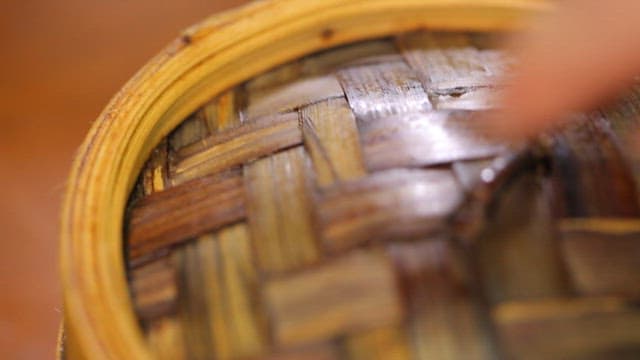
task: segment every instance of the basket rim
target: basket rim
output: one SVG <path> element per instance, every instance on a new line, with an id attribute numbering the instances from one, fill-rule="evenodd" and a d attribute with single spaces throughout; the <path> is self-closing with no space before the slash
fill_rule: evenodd
<path id="1" fill-rule="evenodd" d="M 351 42 L 387 36 L 396 33 L 420 30 L 495 31 L 517 29 L 522 23 L 522 17 L 548 11 L 551 6 L 550 0 L 333 0 L 317 1 L 295 0 L 269 0 L 249 4 L 211 17 L 186 31 L 146 65 L 118 92 L 95 122 L 76 155 L 65 193 L 61 222 L 60 269 L 62 278 L 67 336 L 73 337 L 74 352 L 81 357 L 151 359 L 135 316 L 128 291 L 123 255 L 122 222 L 128 195 L 144 162 L 156 144 L 189 114 L 215 95 L 271 68 L 304 55 Z"/>

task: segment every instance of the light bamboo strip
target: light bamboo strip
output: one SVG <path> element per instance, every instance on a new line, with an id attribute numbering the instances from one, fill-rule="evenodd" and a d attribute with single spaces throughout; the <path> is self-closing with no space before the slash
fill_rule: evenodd
<path id="1" fill-rule="evenodd" d="M 315 213 L 311 195 L 308 160 L 302 147 L 295 147 L 245 166 L 245 178 L 248 218 L 252 241 L 256 250 L 258 264 L 263 271 L 270 273 L 283 272 L 316 262 L 321 256 L 315 229 Z"/>
<path id="2" fill-rule="evenodd" d="M 359 138 L 354 117 L 344 99 L 330 99 L 305 107 L 301 112 L 304 140 L 314 164 L 317 182 L 319 186 L 324 187 L 337 182 L 356 179 L 366 174 L 365 168 L 360 148 Z"/>

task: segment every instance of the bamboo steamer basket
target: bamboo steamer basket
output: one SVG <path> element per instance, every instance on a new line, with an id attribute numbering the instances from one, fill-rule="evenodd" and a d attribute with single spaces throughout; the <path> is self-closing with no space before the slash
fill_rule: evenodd
<path id="1" fill-rule="evenodd" d="M 543 136 L 532 145 L 514 148 L 481 137 L 481 112 L 491 107 L 497 79 L 510 62 L 493 46 L 496 38 L 516 29 L 522 18 L 550 10 L 547 2 L 531 0 L 331 0 L 323 1 L 273 0 L 260 2 L 212 17 L 187 31 L 148 64 L 116 95 L 92 128 L 75 161 L 68 186 L 62 220 L 62 269 L 65 309 L 64 358 L 396 359 L 589 358 L 637 358 L 640 353 L 640 230 L 638 192 L 640 160 L 627 150 L 627 133 L 640 126 L 640 91 L 635 90 L 616 106 L 583 116 L 565 128 Z"/>

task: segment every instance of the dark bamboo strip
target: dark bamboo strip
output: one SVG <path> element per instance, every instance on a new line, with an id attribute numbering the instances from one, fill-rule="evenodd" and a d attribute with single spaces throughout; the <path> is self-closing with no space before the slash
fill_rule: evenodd
<path id="1" fill-rule="evenodd" d="M 224 176 L 214 175 L 194 180 L 158 193 L 154 193 L 138 202 L 131 212 L 129 239 L 129 255 L 131 259 L 135 259 L 143 255 L 187 240 L 243 218 L 245 213 L 242 176 L 237 170 Z"/>
<path id="2" fill-rule="evenodd" d="M 337 185 L 325 191 L 318 206 L 324 245 L 330 252 L 338 252 L 369 241 L 385 240 L 416 239 L 444 229 L 446 218 L 461 201 L 461 192 L 458 184 L 450 170 L 415 170 L 397 169 L 383 172 L 379 172 L 362 179 Z"/>
<path id="3" fill-rule="evenodd" d="M 435 238 L 430 240 L 415 243 L 391 244 L 388 248 L 399 276 L 402 290 L 406 299 L 408 311 L 410 312 L 408 329 L 412 342 L 414 356 L 419 359 L 495 359 L 495 345 L 486 321 L 482 315 L 479 300 L 472 289 L 470 269 L 461 252 L 450 242 L 443 239 Z"/>
<path id="4" fill-rule="evenodd" d="M 640 334 L 637 330 L 640 326 L 640 313 L 634 305 L 615 298 L 585 298 L 583 299 L 554 299 L 509 303 L 498 306 L 494 313 L 508 357 L 516 359 L 635 359 L 640 353 Z"/>
<path id="5" fill-rule="evenodd" d="M 640 205 L 638 201 L 638 194 L 633 177 L 625 158 L 621 156 L 620 151 L 606 122 L 600 118 L 593 118 L 583 117 L 568 126 L 555 136 L 552 151 L 552 156 L 555 190 L 558 195 L 558 207 L 561 212 L 557 215 L 566 217 L 603 216 L 640 216 Z"/>
<path id="6" fill-rule="evenodd" d="M 208 146 L 203 150 L 193 154 L 178 153 L 176 165 L 171 168 L 170 175 L 173 181 L 183 182 L 204 175 L 218 172 L 273 153 L 279 150 L 298 144 L 302 142 L 302 133 L 299 125 L 298 114 L 296 112 L 273 116 L 249 122 L 237 127 L 217 133 L 204 140 Z"/>
<path id="7" fill-rule="evenodd" d="M 540 173 L 544 163 L 531 149 L 523 148 L 513 150 L 502 155 L 487 161 L 486 165 L 473 165 L 470 169 L 460 172 L 460 164 L 453 163 L 452 167 L 457 180 L 465 187 L 465 182 L 474 184 L 471 188 L 467 188 L 464 200 L 453 213 L 451 221 L 451 230 L 456 240 L 468 246 L 476 246 L 490 228 L 492 219 L 496 219 L 496 208 L 500 208 L 499 202 L 503 197 L 505 192 L 509 191 L 509 186 L 515 182 L 524 174 Z M 464 176 L 471 176 L 471 179 L 464 180 Z M 531 205 L 523 203 L 523 206 Z"/>
<path id="8" fill-rule="evenodd" d="M 168 185 L 168 161 L 169 151 L 167 141 L 165 140 L 158 145 L 151 155 L 141 174 L 141 181 L 144 196 L 147 196 L 153 193 L 164 190 Z"/>
<path id="9" fill-rule="evenodd" d="M 640 298 L 640 242 L 640 218 L 630 219 L 617 219 L 613 218 L 595 219 L 565 219 L 560 223 L 562 247 L 564 258 L 577 291 L 586 296 L 605 295 L 613 295 Z"/>

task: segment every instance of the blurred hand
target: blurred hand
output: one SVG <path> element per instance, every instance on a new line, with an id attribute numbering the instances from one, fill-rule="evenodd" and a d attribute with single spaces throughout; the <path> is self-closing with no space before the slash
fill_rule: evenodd
<path id="1" fill-rule="evenodd" d="M 599 105 L 629 85 L 635 75 L 640 74 L 640 0 L 566 0 L 559 3 L 556 12 L 540 21 L 524 36 L 517 38 L 512 48 L 519 64 L 509 81 L 503 100 L 504 111 L 493 121 L 498 136 L 514 139 L 531 136 L 548 128 L 573 112 L 588 110 Z"/>

